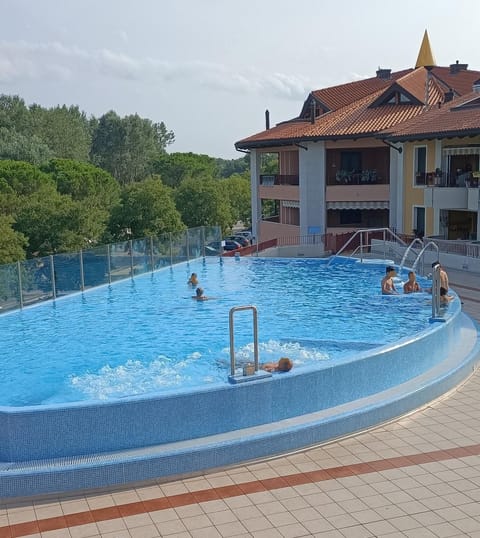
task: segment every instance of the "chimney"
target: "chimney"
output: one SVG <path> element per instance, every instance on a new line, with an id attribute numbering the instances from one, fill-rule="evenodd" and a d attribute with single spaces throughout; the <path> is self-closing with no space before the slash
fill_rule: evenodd
<path id="1" fill-rule="evenodd" d="M 265 129 L 268 130 L 270 129 L 270 125 L 269 110 L 267 110 L 269 109 L 265 110 Z"/>
<path id="2" fill-rule="evenodd" d="M 445 92 L 444 97 L 444 103 L 446 103 L 450 101 L 454 98 L 454 93 L 451 87 L 448 92 Z"/>
<path id="3" fill-rule="evenodd" d="M 379 68 L 376 72 L 376 77 L 385 80 L 390 80 L 391 76 L 391 69 L 387 69 Z"/>
<path id="4" fill-rule="evenodd" d="M 460 64 L 458 60 L 457 59 L 455 64 L 450 64 L 450 74 L 456 74 L 460 72 L 460 71 L 467 70 L 468 68 L 468 64 Z"/>
<path id="5" fill-rule="evenodd" d="M 473 88 L 472 88 L 475 93 L 480 93 L 480 79 L 477 79 L 473 84 Z"/>

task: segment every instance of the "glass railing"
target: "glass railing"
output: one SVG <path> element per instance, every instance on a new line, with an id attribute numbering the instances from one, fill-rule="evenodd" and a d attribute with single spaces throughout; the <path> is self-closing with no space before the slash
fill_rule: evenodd
<path id="1" fill-rule="evenodd" d="M 157 237 L 150 237 L 97 246 L 77 252 L 59 254 L 36 258 L 0 266 L 0 312 L 4 312 L 109 283 L 208 255 L 213 251 L 207 247 L 209 243 L 220 242 L 222 238 L 221 227 L 215 226 L 194 228 L 176 233 L 170 233 Z"/>

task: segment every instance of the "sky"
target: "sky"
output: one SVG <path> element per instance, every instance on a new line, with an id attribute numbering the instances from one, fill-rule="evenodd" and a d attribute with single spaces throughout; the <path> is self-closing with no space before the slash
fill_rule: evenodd
<path id="1" fill-rule="evenodd" d="M 241 2 L 230 0 L 0 0 L 0 94 L 19 95 L 28 105 L 36 103 L 42 106 L 76 105 L 88 115 L 99 117 L 112 109 L 122 116 L 136 113 L 155 122 L 163 122 L 175 135 L 175 143 L 168 147 L 168 152 L 192 152 L 233 160 L 244 156 L 233 148 L 236 141 L 263 130 L 265 126 L 265 110 L 269 109 L 271 125 L 296 117 L 310 91 L 373 76 L 379 67 L 395 70 L 413 67 L 426 28 L 437 65 L 448 65 L 458 60 L 480 71 L 480 47 L 477 40 L 480 17 L 480 2 L 476 0 L 403 0 L 397 3 L 378 0 L 263 0 Z"/>

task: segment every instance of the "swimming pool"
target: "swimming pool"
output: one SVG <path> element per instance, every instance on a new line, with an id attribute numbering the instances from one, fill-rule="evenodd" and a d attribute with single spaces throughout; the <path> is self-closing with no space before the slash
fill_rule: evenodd
<path id="1" fill-rule="evenodd" d="M 297 368 L 320 361 L 334 361 L 348 354 L 387 344 L 425 329 L 429 325 L 430 299 L 426 294 L 384 297 L 379 292 L 385 265 L 364 265 L 345 260 L 328 268 L 325 260 L 272 259 L 248 258 L 219 260 L 208 259 L 176 266 L 52 302 L 45 303 L 0 317 L 3 360 L 0 364 L 0 405 L 27 406 L 90 400 L 105 400 L 227 381 L 229 370 L 229 338 L 228 315 L 231 307 L 254 304 L 258 309 L 260 361 L 269 362 L 284 356 L 291 356 Z M 253 359 L 251 316 L 242 314 L 235 317 L 236 356 L 240 364 Z M 195 271 L 211 300 L 198 303 L 190 298 L 195 291 L 186 284 L 190 273 Z"/>
<path id="2" fill-rule="evenodd" d="M 72 330 L 93 354 L 104 341 L 116 351 L 144 353 L 147 375 L 160 350 L 144 343 L 157 342 L 157 331 L 173 342 L 166 355 L 180 350 L 180 364 L 186 359 L 183 339 L 194 345 L 190 361 L 201 375 L 209 361 L 226 376 L 228 372 L 222 353 L 228 346 L 228 315 L 229 307 L 251 302 L 258 306 L 261 354 L 276 356 L 287 348 L 296 363 L 292 371 L 235 385 L 223 380 L 207 380 L 200 385 L 147 389 L 131 395 L 131 382 L 123 396 L 118 391 L 102 399 L 107 387 L 117 385 L 129 355 L 118 357 L 118 366 L 112 365 L 113 382 L 104 383 L 101 361 L 85 373 L 73 373 L 79 378 L 98 375 L 100 392 L 83 400 L 56 402 L 59 393 L 41 391 L 42 404 L 0 406 L 0 497 L 21 496 L 98 487 L 187 474 L 275 454 L 325 441 L 375 425 L 407 412 L 439 396 L 466 378 L 480 359 L 480 345 L 476 325 L 462 313 L 459 299 L 449 304 L 442 322 L 430 323 L 430 308 L 427 296 L 383 297 L 379 294 L 379 283 L 385 264 L 361 266 L 350 260 L 341 260 L 333 269 L 344 276 L 344 284 L 334 292 L 335 305 L 327 308 L 325 298 L 333 274 L 318 260 L 267 260 L 246 258 L 238 260 L 195 262 L 105 288 L 3 316 L 11 332 L 27 335 L 29 314 L 40 317 L 45 307 L 62 336 L 67 329 L 61 318 L 67 310 L 95 312 L 89 333 L 87 321 L 77 321 Z M 185 284 L 190 271 L 198 272 L 207 294 L 218 298 L 200 303 L 191 300 Z M 236 344 L 245 355 L 250 356 L 251 320 L 236 321 Z M 123 293 L 135 299 L 116 322 L 117 300 Z M 57 365 L 71 355 L 71 342 L 59 342 Z M 182 312 L 183 332 L 168 322 L 177 310 Z M 154 324 L 135 323 L 136 315 L 146 309 Z M 23 369 L 44 358 L 37 349 Z M 301 272 L 308 280 L 299 285 L 292 276 Z M 219 348 L 213 347 L 209 338 L 219 332 Z M 364 314 L 370 309 L 378 312 L 374 322 Z M 247 296 L 249 284 L 258 284 L 254 295 Z M 101 330 L 97 318 L 105 317 L 108 322 Z M 138 344 L 137 335 L 146 333 L 147 337 Z M 143 296 L 148 302 L 139 308 Z"/>

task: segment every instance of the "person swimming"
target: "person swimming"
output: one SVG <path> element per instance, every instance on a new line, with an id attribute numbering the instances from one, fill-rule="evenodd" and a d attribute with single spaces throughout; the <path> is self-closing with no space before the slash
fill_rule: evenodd
<path id="1" fill-rule="evenodd" d="M 192 273 L 187 283 L 188 284 L 194 287 L 198 286 L 199 281 L 196 273 Z"/>
<path id="2" fill-rule="evenodd" d="M 206 296 L 205 297 L 203 288 L 199 287 L 197 287 L 195 296 L 192 296 L 192 299 L 194 299 L 198 301 L 202 301 L 207 300 L 210 298 Z"/>
<path id="3" fill-rule="evenodd" d="M 261 369 L 270 372 L 286 372 L 290 371 L 293 366 L 293 362 L 288 357 L 281 357 L 278 362 L 263 363 L 260 367 Z"/>

